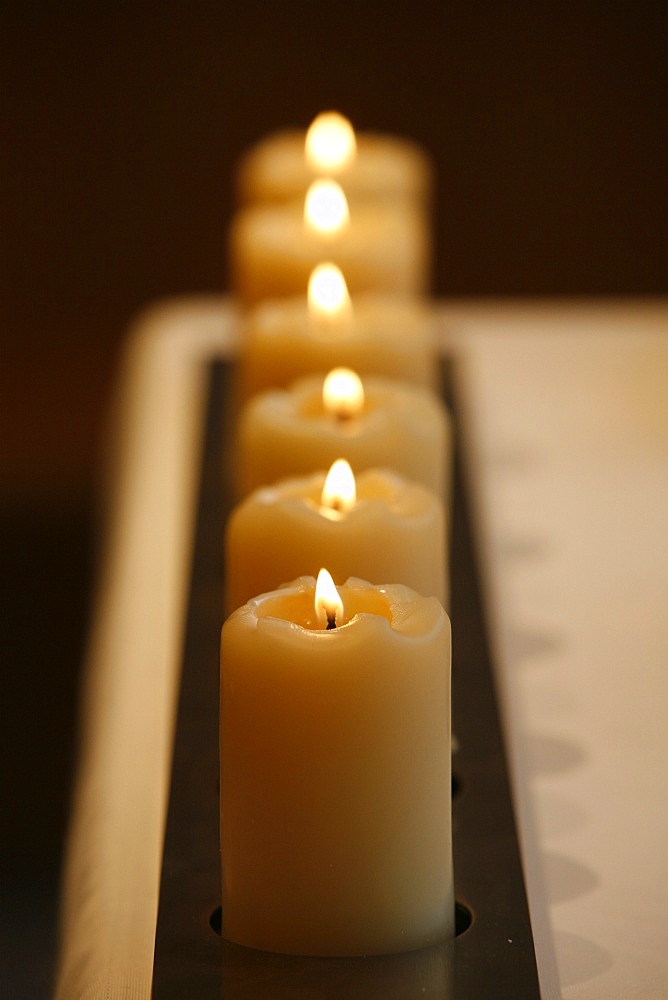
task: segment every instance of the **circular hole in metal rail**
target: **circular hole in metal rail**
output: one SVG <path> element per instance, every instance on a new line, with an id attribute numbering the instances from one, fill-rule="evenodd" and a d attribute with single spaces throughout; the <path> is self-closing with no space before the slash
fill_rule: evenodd
<path id="1" fill-rule="evenodd" d="M 471 910 L 465 905 L 457 901 L 455 904 L 455 936 L 458 937 L 467 931 L 473 922 L 473 915 Z M 222 906 L 217 906 L 212 912 L 210 916 L 209 922 L 212 929 L 216 934 L 220 936 L 222 932 Z"/>
<path id="2" fill-rule="evenodd" d="M 465 904 L 455 901 L 455 937 L 459 937 L 469 929 L 473 922 L 473 913 Z"/>

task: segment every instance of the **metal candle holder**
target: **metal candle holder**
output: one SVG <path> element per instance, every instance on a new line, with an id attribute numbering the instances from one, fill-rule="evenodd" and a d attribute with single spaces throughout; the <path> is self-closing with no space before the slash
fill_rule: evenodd
<path id="1" fill-rule="evenodd" d="M 219 769 L 218 761 L 219 643 L 223 604 L 223 546 L 225 519 L 231 507 L 229 433 L 234 364 L 215 361 L 210 368 L 210 385 L 189 606 L 175 737 L 157 924 L 152 997 L 156 1000 L 227 998 L 231 1000 L 409 1000 L 478 1000 L 484 996 L 500 1000 L 540 1000 L 533 941 L 499 720 L 461 463 L 461 437 L 456 433 L 451 533 L 452 623 L 453 641 L 452 708 L 457 747 L 453 757 L 453 840 L 457 937 L 421 951 L 364 958 L 321 958 L 278 955 L 233 945 L 220 938 Z M 443 393 L 458 421 L 451 361 L 443 364 Z"/>

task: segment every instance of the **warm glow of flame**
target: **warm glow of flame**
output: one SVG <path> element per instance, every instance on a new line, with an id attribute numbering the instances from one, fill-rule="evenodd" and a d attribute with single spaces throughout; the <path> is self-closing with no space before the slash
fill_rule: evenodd
<path id="1" fill-rule="evenodd" d="M 350 218 L 347 200 L 342 188 L 336 181 L 325 179 L 313 181 L 308 189 L 305 200 L 304 213 L 305 224 L 311 230 L 322 236 L 334 236 L 339 234 L 348 226 Z"/>
<path id="2" fill-rule="evenodd" d="M 316 582 L 315 593 L 315 610 L 316 616 L 321 625 L 325 626 L 329 629 L 336 627 L 337 620 L 340 625 L 343 617 L 343 603 L 330 574 L 325 568 L 321 568 Z"/>
<path id="3" fill-rule="evenodd" d="M 321 498 L 321 502 L 323 506 L 343 513 L 349 510 L 356 504 L 356 485 L 353 471 L 346 459 L 338 459 L 331 466 L 324 483 Z"/>
<path id="4" fill-rule="evenodd" d="M 323 263 L 316 266 L 310 276 L 308 287 L 308 298 L 309 312 L 314 318 L 335 320 L 346 318 L 351 314 L 352 306 L 345 279 L 341 271 L 334 263 Z"/>
<path id="5" fill-rule="evenodd" d="M 308 164 L 315 171 L 322 174 L 336 173 L 350 164 L 356 155 L 356 141 L 354 129 L 348 119 L 336 112 L 323 112 L 316 117 L 307 131 L 305 143 L 305 153 Z"/>
<path id="6" fill-rule="evenodd" d="M 329 372 L 324 381 L 323 388 L 323 403 L 325 410 L 340 419 L 345 419 L 355 416 L 364 408 L 364 391 L 362 382 L 358 375 L 351 369 L 340 367 Z"/>

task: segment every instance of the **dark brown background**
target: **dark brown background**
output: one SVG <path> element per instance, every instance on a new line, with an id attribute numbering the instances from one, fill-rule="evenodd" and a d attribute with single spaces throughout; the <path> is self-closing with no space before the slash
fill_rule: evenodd
<path id="1" fill-rule="evenodd" d="M 102 419 L 125 326 L 139 306 L 159 296 L 224 288 L 224 244 L 232 205 L 231 174 L 240 151 L 263 133 L 286 124 L 306 125 L 317 111 L 336 106 L 357 125 L 411 134 L 430 149 L 438 169 L 436 291 L 440 295 L 649 295 L 666 293 L 665 106 L 665 16 L 661 2 L 451 3 L 286 2 L 35 3 L 13 3 L 3 16 L 0 57 L 3 79 L 1 272 L 3 341 L 0 386 L 3 413 L 1 515 L 7 641 L 3 645 L 3 868 L 8 869 L 3 937 L 12 997 L 48 995 L 53 956 L 56 885 L 74 745 L 76 686 L 89 605 L 92 495 Z"/>

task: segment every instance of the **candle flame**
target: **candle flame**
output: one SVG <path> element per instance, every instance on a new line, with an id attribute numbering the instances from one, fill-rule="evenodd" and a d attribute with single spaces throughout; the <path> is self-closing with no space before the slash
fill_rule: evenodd
<path id="1" fill-rule="evenodd" d="M 344 513 L 352 508 L 356 501 L 356 483 L 352 468 L 345 459 L 338 459 L 332 465 L 326 477 L 323 487 L 321 498 L 322 506 Z"/>
<path id="2" fill-rule="evenodd" d="M 334 320 L 349 317 L 352 310 L 352 306 L 345 279 L 340 269 L 334 263 L 323 263 L 316 266 L 311 274 L 308 286 L 308 299 L 309 311 L 312 317 L 321 319 Z"/>
<path id="3" fill-rule="evenodd" d="M 320 625 L 325 625 L 328 630 L 336 627 L 337 618 L 341 621 L 343 617 L 343 603 L 330 574 L 325 568 L 321 568 L 317 578 L 315 590 L 315 612 Z"/>
<path id="4" fill-rule="evenodd" d="M 316 117 L 307 131 L 305 143 L 305 153 L 308 164 L 316 173 L 329 174 L 338 172 L 350 164 L 356 155 L 356 140 L 354 130 L 349 120 L 337 112 L 323 112 Z"/>
<path id="5" fill-rule="evenodd" d="M 335 236 L 341 232 L 348 226 L 350 218 L 347 200 L 343 190 L 337 182 L 329 179 L 321 179 L 313 182 L 307 190 L 304 209 L 304 218 L 307 228 L 321 236 L 328 237 Z"/>
<path id="6" fill-rule="evenodd" d="M 348 419 L 360 413 L 364 405 L 364 391 L 362 381 L 355 372 L 348 368 L 340 367 L 332 370 L 326 377 L 323 384 L 323 404 L 326 411 L 340 419 Z"/>

